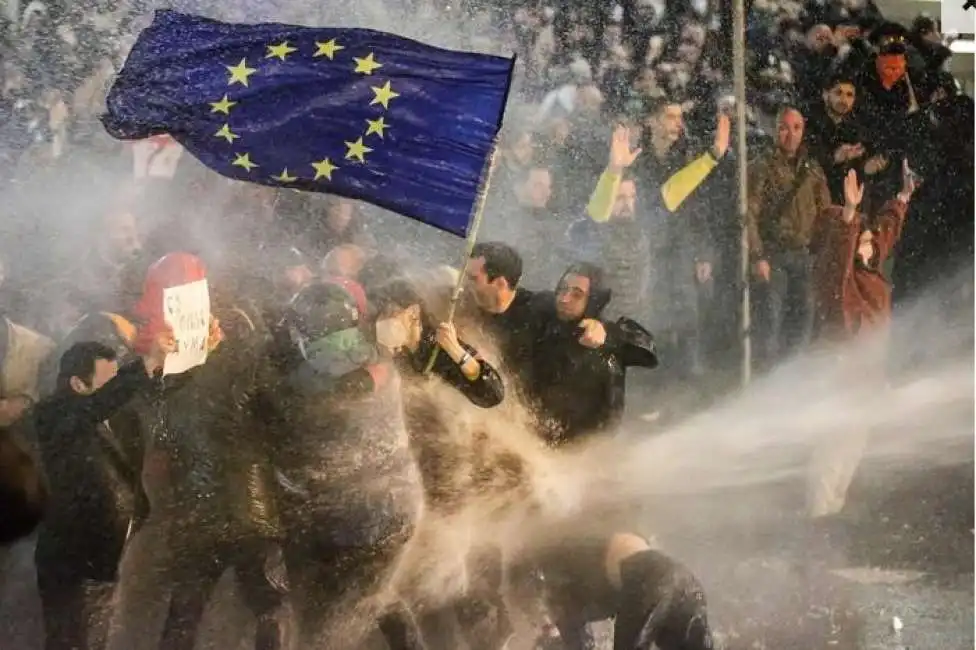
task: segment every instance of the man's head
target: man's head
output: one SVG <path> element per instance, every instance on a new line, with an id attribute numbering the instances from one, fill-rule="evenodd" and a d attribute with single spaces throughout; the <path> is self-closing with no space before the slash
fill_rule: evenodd
<path id="1" fill-rule="evenodd" d="M 82 395 L 90 395 L 99 389 L 116 376 L 118 369 L 117 352 L 104 344 L 89 341 L 73 344 L 62 356 L 59 363 L 58 386 L 60 390 L 70 391 Z"/>
<path id="2" fill-rule="evenodd" d="M 636 210 L 637 194 L 635 181 L 631 178 L 625 178 L 620 184 L 617 191 L 611 215 L 611 218 L 616 220 L 623 219 L 632 219 L 635 215 Z"/>
<path id="3" fill-rule="evenodd" d="M 105 233 L 107 240 L 106 258 L 110 261 L 121 264 L 134 258 L 142 251 L 142 244 L 135 215 L 130 211 L 122 211 L 108 213 L 105 218 Z"/>
<path id="4" fill-rule="evenodd" d="M 490 313 L 501 313 L 508 305 L 522 275 L 522 260 L 517 251 L 509 245 L 499 242 L 483 242 L 475 245 L 466 269 L 466 284 L 479 308 Z"/>
<path id="5" fill-rule="evenodd" d="M 561 280 L 556 293 L 556 312 L 559 319 L 566 322 L 580 321 L 584 316 L 589 299 L 591 282 L 588 277 L 574 273 L 568 273 Z"/>
<path id="6" fill-rule="evenodd" d="M 809 50 L 826 55 L 830 55 L 836 52 L 834 45 L 834 37 L 833 32 L 830 27 L 824 24 L 816 24 L 809 29 L 806 35 L 806 45 Z"/>
<path id="7" fill-rule="evenodd" d="M 823 98 L 827 112 L 832 118 L 839 119 L 848 116 L 853 109 L 856 97 L 856 89 L 853 79 L 847 76 L 834 76 L 826 87 L 823 93 Z"/>
<path id="8" fill-rule="evenodd" d="M 343 244 L 335 247 L 327 253 L 321 264 L 321 272 L 324 277 L 343 277 L 353 279 L 357 278 L 366 261 L 366 252 L 361 248 L 353 244 Z"/>
<path id="9" fill-rule="evenodd" d="M 786 107 L 780 111 L 777 122 L 778 132 L 777 141 L 779 149 L 788 156 L 792 157 L 796 155 L 799 150 L 803 140 L 805 121 L 803 116 L 797 108 L 793 107 Z"/>
<path id="10" fill-rule="evenodd" d="M 329 230 L 335 233 L 342 233 L 349 225 L 354 217 L 355 207 L 354 202 L 348 199 L 334 197 L 330 197 L 326 203 L 325 214 L 325 223 Z"/>
<path id="11" fill-rule="evenodd" d="M 576 322 L 586 317 L 598 317 L 609 301 L 610 293 L 605 287 L 603 270 L 594 264 L 579 262 L 570 266 L 563 275 L 556 288 L 555 305 L 558 319 L 564 322 Z"/>
<path id="12" fill-rule="evenodd" d="M 683 108 L 679 102 L 668 100 L 662 100 L 655 103 L 651 108 L 648 121 L 652 134 L 655 139 L 669 143 L 674 143 L 680 138 L 684 130 L 683 115 Z"/>
<path id="13" fill-rule="evenodd" d="M 549 168 L 541 166 L 533 166 L 528 169 L 517 193 L 517 198 L 522 205 L 529 208 L 542 209 L 547 206 L 552 194 L 552 181 Z"/>

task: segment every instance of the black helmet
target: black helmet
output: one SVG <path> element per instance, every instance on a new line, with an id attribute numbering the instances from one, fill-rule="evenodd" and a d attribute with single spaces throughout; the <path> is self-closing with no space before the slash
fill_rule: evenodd
<path id="1" fill-rule="evenodd" d="M 358 326 L 362 315 L 355 299 L 346 289 L 336 284 L 326 283 L 315 283 L 302 289 L 292 298 L 285 316 L 286 325 L 302 336 L 310 340 L 319 339 L 330 334 Z"/>
<path id="2" fill-rule="evenodd" d="M 305 287 L 294 296 L 282 322 L 299 357 L 310 364 L 316 372 L 334 376 L 342 375 L 368 362 L 375 354 L 375 350 L 364 335 L 360 326 L 363 318 L 363 304 L 347 286 L 334 283 L 317 283 Z"/>

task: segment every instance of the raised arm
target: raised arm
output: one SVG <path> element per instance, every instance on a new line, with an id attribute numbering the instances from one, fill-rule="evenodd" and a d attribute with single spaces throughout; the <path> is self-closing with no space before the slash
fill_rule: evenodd
<path id="1" fill-rule="evenodd" d="M 901 236 L 909 204 L 916 187 L 916 178 L 908 163 L 908 159 L 904 159 L 902 169 L 902 187 L 895 199 L 887 202 L 880 210 L 875 221 L 877 230 L 875 241 L 878 249 L 878 256 L 882 264 L 890 255 Z"/>
<path id="2" fill-rule="evenodd" d="M 128 403 L 140 389 L 150 385 L 151 379 L 157 371 L 161 371 L 167 355 L 176 351 L 176 341 L 171 329 L 166 327 L 155 336 L 147 353 L 142 358 L 125 363 L 115 376 L 96 391 L 88 395 L 78 395 L 81 416 L 93 424 L 107 420 Z"/>
<path id="3" fill-rule="evenodd" d="M 630 130 L 623 126 L 617 126 L 612 135 L 610 149 L 607 166 L 599 178 L 596 186 L 587 205 L 587 213 L 592 220 L 599 223 L 603 223 L 609 220 L 623 175 L 626 169 L 632 165 L 641 152 L 641 149 L 630 149 Z"/>
<path id="4" fill-rule="evenodd" d="M 661 187 L 661 195 L 664 206 L 670 212 L 676 211 L 685 200 L 702 184 L 726 153 L 730 144 L 731 123 L 729 117 L 724 113 L 720 113 L 717 118 L 717 124 L 713 147 L 674 173 Z"/>

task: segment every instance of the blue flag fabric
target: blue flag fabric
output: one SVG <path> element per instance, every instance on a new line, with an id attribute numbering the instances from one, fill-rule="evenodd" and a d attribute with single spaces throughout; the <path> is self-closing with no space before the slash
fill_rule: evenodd
<path id="1" fill-rule="evenodd" d="M 170 11 L 157 11 L 153 23 L 141 33 L 107 97 L 108 113 L 101 119 L 109 134 L 120 139 L 139 139 L 168 132 L 208 168 L 230 178 L 280 187 L 335 194 L 366 201 L 458 235 L 465 235 L 485 167 L 502 120 L 515 59 L 440 49 L 390 34 L 364 29 L 303 27 L 279 24 L 231 24 Z"/>

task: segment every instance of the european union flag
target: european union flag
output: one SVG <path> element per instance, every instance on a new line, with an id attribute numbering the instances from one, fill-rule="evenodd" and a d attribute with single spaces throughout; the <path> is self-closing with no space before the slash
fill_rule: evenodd
<path id="1" fill-rule="evenodd" d="M 169 11 L 157 11 L 153 23 L 141 33 L 108 96 L 103 123 L 110 134 L 119 139 L 140 139 L 167 132 L 209 168 L 231 178 L 280 187 L 335 194 L 366 201 L 461 236 L 465 234 L 479 190 L 480 180 L 502 120 L 515 59 L 439 49 L 398 36 L 365 29 L 311 28 L 279 24 L 230 24 Z"/>

